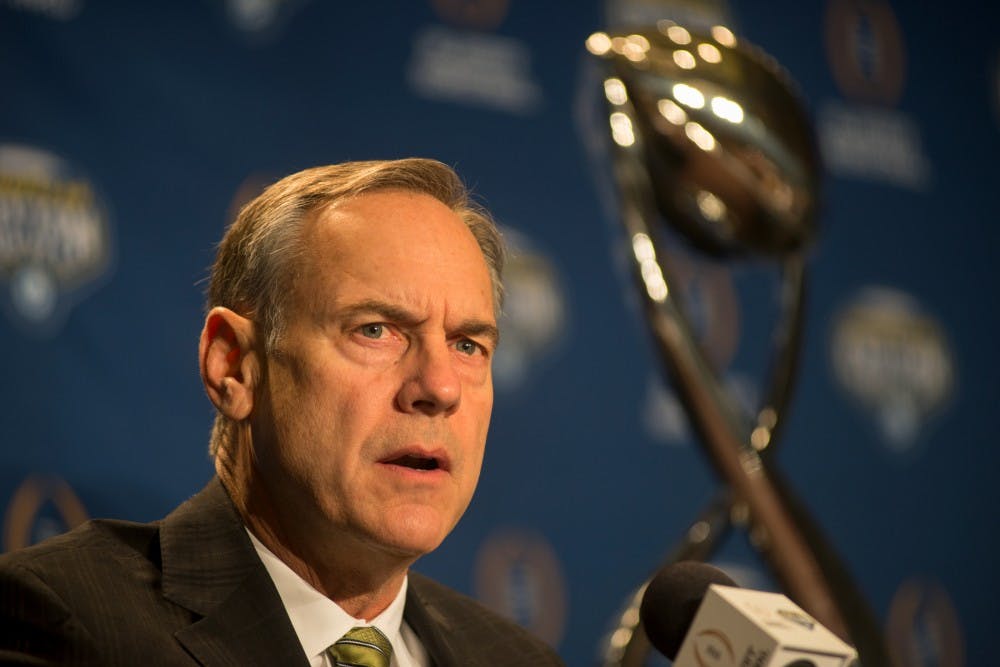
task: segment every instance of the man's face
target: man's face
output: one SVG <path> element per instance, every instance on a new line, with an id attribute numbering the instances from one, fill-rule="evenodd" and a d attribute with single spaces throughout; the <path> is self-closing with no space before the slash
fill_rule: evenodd
<path id="1" fill-rule="evenodd" d="M 349 199 L 319 214 L 306 228 L 307 252 L 286 303 L 284 335 L 266 362 L 266 378 L 253 417 L 256 464 L 286 531 L 300 529 L 341 548 L 362 545 L 414 557 L 436 548 L 465 511 L 477 484 L 492 407 L 491 359 L 497 342 L 491 280 L 484 257 L 470 231 L 452 211 L 431 196 L 403 191 L 380 191 Z"/>

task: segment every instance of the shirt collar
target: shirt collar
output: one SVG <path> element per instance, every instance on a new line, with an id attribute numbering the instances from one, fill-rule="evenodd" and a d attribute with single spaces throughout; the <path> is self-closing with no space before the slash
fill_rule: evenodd
<path id="1" fill-rule="evenodd" d="M 296 634 L 306 655 L 310 659 L 325 652 L 328 647 L 354 627 L 371 625 L 376 627 L 387 637 L 394 648 L 401 648 L 405 646 L 401 631 L 408 579 L 404 578 L 400 591 L 390 605 L 377 617 L 368 621 L 354 618 L 335 603 L 317 590 L 292 570 L 251 533 L 247 530 L 254 547 L 264 566 L 273 581 Z"/>

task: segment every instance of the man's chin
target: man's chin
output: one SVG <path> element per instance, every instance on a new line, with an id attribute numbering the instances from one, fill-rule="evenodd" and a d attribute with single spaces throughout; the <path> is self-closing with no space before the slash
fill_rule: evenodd
<path id="1" fill-rule="evenodd" d="M 430 512 L 431 516 L 424 512 L 417 511 L 388 517 L 377 537 L 378 541 L 387 549 L 397 553 L 401 557 L 414 560 L 438 548 L 455 523 L 443 521 L 438 513 Z"/>

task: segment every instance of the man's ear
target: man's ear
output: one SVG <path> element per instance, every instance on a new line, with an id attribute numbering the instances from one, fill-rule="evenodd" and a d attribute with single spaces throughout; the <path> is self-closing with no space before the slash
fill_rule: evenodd
<path id="1" fill-rule="evenodd" d="M 239 421 L 249 416 L 253 408 L 255 386 L 260 374 L 259 361 L 255 345 L 255 331 L 253 322 L 225 307 L 215 307 L 207 314 L 199 345 L 199 361 L 202 380 L 209 398 L 219 411 L 231 419 Z"/>

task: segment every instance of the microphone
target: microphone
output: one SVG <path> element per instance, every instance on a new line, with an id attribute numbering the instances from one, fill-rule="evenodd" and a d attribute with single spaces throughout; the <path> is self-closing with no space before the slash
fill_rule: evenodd
<path id="1" fill-rule="evenodd" d="M 646 588 L 640 607 L 640 617 L 650 642 L 678 667 L 856 667 L 857 652 L 807 614 L 784 595 L 741 589 L 722 571 L 704 563 L 688 561 L 666 566 L 657 573 Z"/>
<path id="2" fill-rule="evenodd" d="M 718 568 L 697 561 L 683 561 L 664 567 L 656 574 L 647 587 L 640 606 L 640 617 L 650 641 L 663 655 L 674 661 L 710 585 L 715 584 L 733 587 L 738 586 L 731 578 Z"/>

